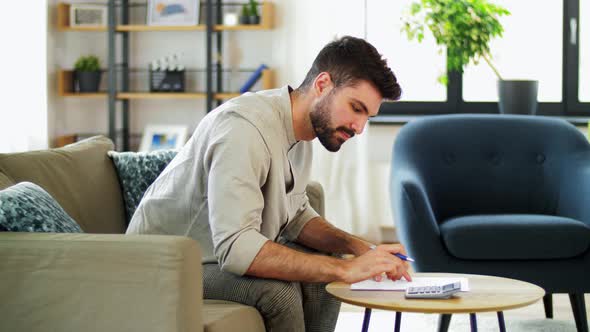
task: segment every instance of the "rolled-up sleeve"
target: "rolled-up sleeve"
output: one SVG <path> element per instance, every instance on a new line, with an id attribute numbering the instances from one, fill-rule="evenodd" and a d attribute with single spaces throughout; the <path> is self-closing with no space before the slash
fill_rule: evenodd
<path id="1" fill-rule="evenodd" d="M 312 219 L 319 216 L 319 215 L 313 208 L 310 204 L 306 193 L 305 195 L 304 193 L 302 201 L 297 213 L 291 222 L 287 226 L 284 232 L 284 237 L 290 241 L 295 241 L 306 224 L 308 222 Z"/>
<path id="2" fill-rule="evenodd" d="M 270 165 L 270 154 L 258 130 L 246 120 L 234 117 L 229 121 L 223 121 L 217 129 L 218 133 L 206 153 L 206 169 L 208 169 L 208 188 L 209 220 L 215 255 L 222 270 L 243 276 L 263 245 L 269 239 L 260 233 L 264 203 L 261 187 L 266 181 Z"/>

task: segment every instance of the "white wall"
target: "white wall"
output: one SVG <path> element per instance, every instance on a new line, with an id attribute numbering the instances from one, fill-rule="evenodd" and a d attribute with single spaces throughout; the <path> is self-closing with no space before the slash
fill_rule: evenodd
<path id="1" fill-rule="evenodd" d="M 342 1 L 330 0 L 319 1 L 303 0 L 275 0 L 275 29 L 269 31 L 235 32 L 224 32 L 224 63 L 243 68 L 254 68 L 263 62 L 276 70 L 276 81 L 279 86 L 287 84 L 297 86 L 303 79 L 317 52 L 334 37 L 348 34 L 362 37 L 364 33 L 364 1 L 347 1 L 344 7 Z M 49 8 L 48 49 L 48 65 L 50 109 L 50 120 L 49 133 L 52 138 L 64 134 L 102 132 L 107 132 L 107 98 L 86 99 L 57 97 L 56 74 L 60 68 L 72 68 L 79 55 L 96 54 L 105 67 L 107 58 L 107 34 L 100 32 L 59 32 L 55 29 L 56 7 L 59 0 L 48 0 Z M 131 67 L 146 68 L 151 60 L 176 52 L 183 52 L 187 67 L 205 68 L 205 32 L 131 32 Z M 131 131 L 139 134 L 147 123 L 175 124 L 187 124 L 191 132 L 205 114 L 205 100 L 140 100 L 131 102 Z M 78 0 L 75 2 L 97 2 L 92 0 Z M 337 9 L 339 15 L 327 15 Z M 105 76 L 102 85 L 106 84 Z M 203 81 L 197 84 L 202 87 Z"/>
<path id="2" fill-rule="evenodd" d="M 0 39 L 4 46 L 0 56 L 3 78 L 0 82 L 0 99 L 2 103 L 0 110 L 0 152 L 15 152 L 47 148 L 48 144 L 47 81 L 44 74 L 47 70 L 46 54 L 47 42 L 47 8 L 35 4 L 24 5 L 18 2 L 5 2 L 2 7 L 4 14 L 0 23 Z M 13 14 L 27 12 L 26 19 L 21 15 Z"/>
<path id="3" fill-rule="evenodd" d="M 275 0 L 275 29 L 268 31 L 250 31 L 224 32 L 224 63 L 237 65 L 242 68 L 254 68 L 263 62 L 276 70 L 276 81 L 279 86 L 287 84 L 297 86 L 303 79 L 317 52 L 334 37 L 348 34 L 362 37 L 364 33 L 364 1 L 352 0 L 343 1 L 329 0 L 318 1 L 304 0 Z M 56 7 L 59 0 L 48 0 L 49 8 L 48 47 L 48 66 L 51 123 L 50 136 L 78 133 L 107 132 L 107 98 L 86 99 L 72 97 L 68 98 L 58 98 L 56 72 L 61 68 L 71 68 L 80 55 L 97 54 L 105 67 L 107 56 L 107 38 L 104 32 L 58 32 L 55 28 Z M 200 31 L 190 32 L 131 32 L 131 67 L 146 68 L 151 60 L 176 52 L 183 52 L 187 67 L 205 68 L 205 33 Z M 139 134 L 147 123 L 187 124 L 191 132 L 205 114 L 205 100 L 140 100 L 131 102 L 131 131 Z M 96 0 L 76 0 L 76 2 L 96 2 Z M 106 84 L 105 76 L 102 85 Z M 378 153 L 380 158 L 386 158 Z"/>
<path id="4" fill-rule="evenodd" d="M 264 63 L 275 69 L 277 86 L 289 84 L 295 87 L 299 85 L 320 49 L 337 36 L 349 35 L 365 37 L 365 1 L 355 0 L 324 0 L 320 1 L 304 0 L 275 0 L 275 29 L 268 31 L 256 31 L 224 32 L 224 63 L 243 68 L 252 68 Z M 367 174 L 355 181 L 367 181 L 372 188 L 363 196 L 359 197 L 361 205 L 376 211 L 370 218 L 375 219 L 377 224 L 391 225 L 387 180 L 389 176 L 389 156 L 395 130 L 393 126 L 374 126 L 364 134 L 346 145 L 337 161 L 356 158 L 363 160 L 356 170 Z M 182 52 L 188 68 L 205 68 L 205 32 L 131 32 L 131 67 L 146 68 L 150 61 L 168 54 Z M 50 106 L 54 115 L 51 131 L 53 137 L 65 134 L 107 132 L 107 98 L 88 99 L 60 98 L 52 88 L 53 101 Z M 191 132 L 205 114 L 205 100 L 165 100 L 143 100 L 131 102 L 131 131 L 138 134 L 148 123 L 175 124 L 187 124 Z M 56 84 L 55 73 L 59 68 L 72 68 L 78 56 L 92 53 L 98 55 L 106 67 L 107 51 L 107 34 L 100 32 L 59 32 L 49 29 L 49 79 Z M 334 155 L 317 148 L 315 158 L 321 160 L 320 164 L 334 163 Z M 347 224 L 338 226 L 372 238 L 375 232 Z M 48 0 L 53 14 L 58 0 Z M 333 205 L 339 204 L 336 197 Z M 76 2 L 95 2 L 88 0 Z"/>

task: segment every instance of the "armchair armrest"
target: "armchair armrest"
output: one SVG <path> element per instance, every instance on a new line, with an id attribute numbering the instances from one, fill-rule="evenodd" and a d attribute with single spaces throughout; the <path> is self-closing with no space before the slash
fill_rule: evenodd
<path id="1" fill-rule="evenodd" d="M 202 331 L 202 271 L 200 250 L 196 242 L 186 237 L 147 235 L 57 234 L 31 233 L 0 233 L 0 293 L 2 297 L 0 307 L 3 317 L 0 321 L 0 330 L 5 331 Z"/>
<path id="2" fill-rule="evenodd" d="M 440 266 L 443 271 L 449 257 L 442 241 L 440 231 L 436 217 L 428 197 L 427 189 L 417 175 L 412 172 L 406 171 L 392 174 L 391 200 L 394 217 L 401 241 L 408 251 L 409 255 L 413 257 L 416 261 L 413 265 L 416 270 L 420 272 L 425 271 L 421 266 L 428 266 L 430 271 L 435 266 Z"/>
<path id="3" fill-rule="evenodd" d="M 562 162 L 566 165 L 559 177 L 559 195 L 556 213 L 557 215 L 572 218 L 581 221 L 590 226 L 590 207 L 587 203 L 587 199 L 590 195 L 590 153 L 577 154 L 576 157 Z"/>

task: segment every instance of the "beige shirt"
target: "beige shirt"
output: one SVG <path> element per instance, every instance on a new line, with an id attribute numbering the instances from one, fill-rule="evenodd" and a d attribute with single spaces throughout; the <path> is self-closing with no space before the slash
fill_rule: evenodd
<path id="1" fill-rule="evenodd" d="M 205 116 L 185 146 L 147 190 L 132 219 L 127 234 L 168 234 L 189 236 L 198 241 L 202 249 L 204 263 L 218 262 L 223 270 L 241 275 L 245 273 L 262 246 L 268 240 L 277 241 L 281 236 L 289 240 L 295 240 L 306 223 L 318 215 L 309 204 L 305 190 L 309 180 L 312 155 L 312 142 L 295 141 L 289 93 L 289 86 L 278 89 L 246 94 L 228 101 Z"/>

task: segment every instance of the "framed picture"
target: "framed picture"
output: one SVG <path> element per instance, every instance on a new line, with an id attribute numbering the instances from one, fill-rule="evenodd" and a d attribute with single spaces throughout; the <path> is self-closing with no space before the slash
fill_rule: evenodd
<path id="1" fill-rule="evenodd" d="M 186 143 L 187 130 L 187 126 L 177 125 L 147 125 L 144 131 L 139 149 L 139 151 L 146 152 L 167 149 L 179 149 Z"/>
<path id="2" fill-rule="evenodd" d="M 147 21 L 147 25 L 182 26 L 197 25 L 199 18 L 200 4 L 198 0 L 148 0 Z"/>
<path id="3" fill-rule="evenodd" d="M 84 4 L 71 4 L 70 9 L 70 26 L 75 27 L 88 27 L 107 26 L 107 6 Z"/>

